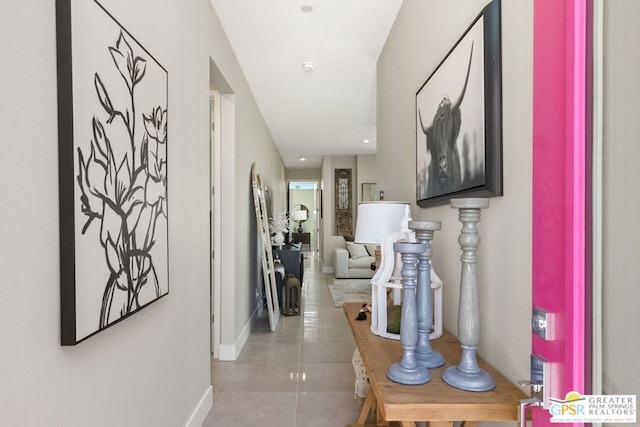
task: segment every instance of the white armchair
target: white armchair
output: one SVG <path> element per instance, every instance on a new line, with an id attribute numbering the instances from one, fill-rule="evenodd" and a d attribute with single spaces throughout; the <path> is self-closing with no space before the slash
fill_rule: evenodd
<path id="1" fill-rule="evenodd" d="M 350 242 L 346 242 L 342 236 L 334 236 L 337 244 L 333 253 L 333 261 L 334 273 L 336 278 L 372 278 L 375 272 L 371 268 L 371 264 L 375 262 L 375 257 L 370 255 L 364 245 L 356 244 Z"/>

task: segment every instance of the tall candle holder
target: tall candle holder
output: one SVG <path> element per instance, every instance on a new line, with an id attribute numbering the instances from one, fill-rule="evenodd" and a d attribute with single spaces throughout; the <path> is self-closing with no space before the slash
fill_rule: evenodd
<path id="1" fill-rule="evenodd" d="M 427 368 L 436 368 L 444 365 L 445 361 L 444 357 L 438 352 L 431 348 L 429 336 L 433 322 L 433 302 L 431 284 L 431 267 L 432 247 L 431 242 L 436 231 L 441 229 L 441 222 L 437 221 L 409 221 L 409 228 L 415 232 L 415 236 L 417 241 L 426 245 L 426 251 L 418 255 L 418 274 L 416 292 L 417 318 L 418 338 L 415 353 L 418 363 Z"/>
<path id="2" fill-rule="evenodd" d="M 461 263 L 462 261 L 458 319 L 458 338 L 461 344 L 462 352 L 459 364 L 446 369 L 442 377 L 447 384 L 460 389 L 470 391 L 486 391 L 494 389 L 496 384 L 492 376 L 486 371 L 479 368 L 476 353 L 480 336 L 480 323 L 477 272 L 477 249 L 481 240 L 477 228 L 477 224 L 480 220 L 482 209 L 489 207 L 489 199 L 468 198 L 470 199 L 451 199 L 451 207 L 459 210 L 459 219 L 462 224 L 462 228 L 458 240 L 462 250 Z"/>
<path id="3" fill-rule="evenodd" d="M 390 380 L 402 384 L 415 385 L 424 384 L 430 381 L 431 377 L 427 369 L 418 363 L 415 356 L 415 350 L 417 342 L 418 331 L 416 311 L 416 286 L 418 255 L 426 251 L 426 244 L 415 242 L 396 242 L 393 251 L 401 253 L 402 267 L 401 271 L 403 295 L 402 300 L 400 335 L 403 354 L 401 361 L 390 366 L 387 372 L 387 376 Z"/>

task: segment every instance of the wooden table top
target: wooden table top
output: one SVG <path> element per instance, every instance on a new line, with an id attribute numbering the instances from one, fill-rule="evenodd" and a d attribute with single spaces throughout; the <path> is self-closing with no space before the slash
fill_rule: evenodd
<path id="1" fill-rule="evenodd" d="M 430 383 L 422 385 L 402 385 L 387 379 L 386 372 L 390 365 L 400 361 L 402 357 L 402 347 L 400 341 L 380 337 L 370 331 L 370 312 L 364 322 L 355 319 L 363 303 L 345 302 L 343 308 L 369 376 L 369 380 L 385 420 L 390 421 L 416 420 L 423 421 L 517 421 L 519 400 L 528 398 L 523 391 L 505 378 L 501 373 L 478 357 L 479 366 L 491 373 L 497 384 L 495 389 L 487 392 L 473 392 L 456 389 L 442 381 L 442 374 L 446 368 L 458 364 L 461 352 L 460 342 L 446 330 L 441 338 L 431 341 L 432 348 L 442 354 L 445 359 L 445 366 L 429 370 L 431 377 Z"/>

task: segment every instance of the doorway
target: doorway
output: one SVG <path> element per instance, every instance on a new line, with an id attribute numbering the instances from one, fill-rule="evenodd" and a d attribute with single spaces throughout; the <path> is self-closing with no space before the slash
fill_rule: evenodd
<path id="1" fill-rule="evenodd" d="M 289 241 L 298 241 L 302 243 L 302 249 L 306 256 L 317 254 L 319 251 L 319 221 L 320 217 L 319 206 L 319 189 L 320 183 L 317 181 L 290 181 L 288 185 L 288 210 L 291 223 L 289 235 Z"/>
<path id="2" fill-rule="evenodd" d="M 231 283 L 222 281 L 222 277 L 233 277 L 233 264 L 224 262 L 223 242 L 228 242 L 234 239 L 234 209 L 225 209 L 234 193 L 234 181 L 232 177 L 235 169 L 235 94 L 215 62 L 210 57 L 209 84 L 209 100 L 210 112 L 208 121 L 210 140 L 210 163 L 209 186 L 210 210 L 210 246 L 208 255 L 210 260 L 210 317 L 207 321 L 210 328 L 210 345 L 213 358 L 221 360 L 235 360 L 234 309 L 234 289 Z M 224 222 L 225 228 L 221 227 Z"/>

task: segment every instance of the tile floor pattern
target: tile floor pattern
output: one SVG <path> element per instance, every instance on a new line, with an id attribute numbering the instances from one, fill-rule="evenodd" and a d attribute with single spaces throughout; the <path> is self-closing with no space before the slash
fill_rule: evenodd
<path id="1" fill-rule="evenodd" d="M 352 422 L 358 417 L 360 406 L 354 395 L 354 373 L 351 360 L 355 345 L 349 326 L 341 308 L 335 308 L 327 286 L 327 280 L 333 280 L 333 275 L 325 275 L 319 271 L 318 262 L 312 255 L 305 259 L 304 284 L 302 288 L 302 313 L 298 316 L 281 316 L 276 332 L 270 332 L 266 312 L 256 321 L 249 338 L 237 361 L 233 362 L 222 362 L 212 359 L 213 406 L 202 427 L 237 427 L 241 426 L 278 427 L 342 427 Z"/>

